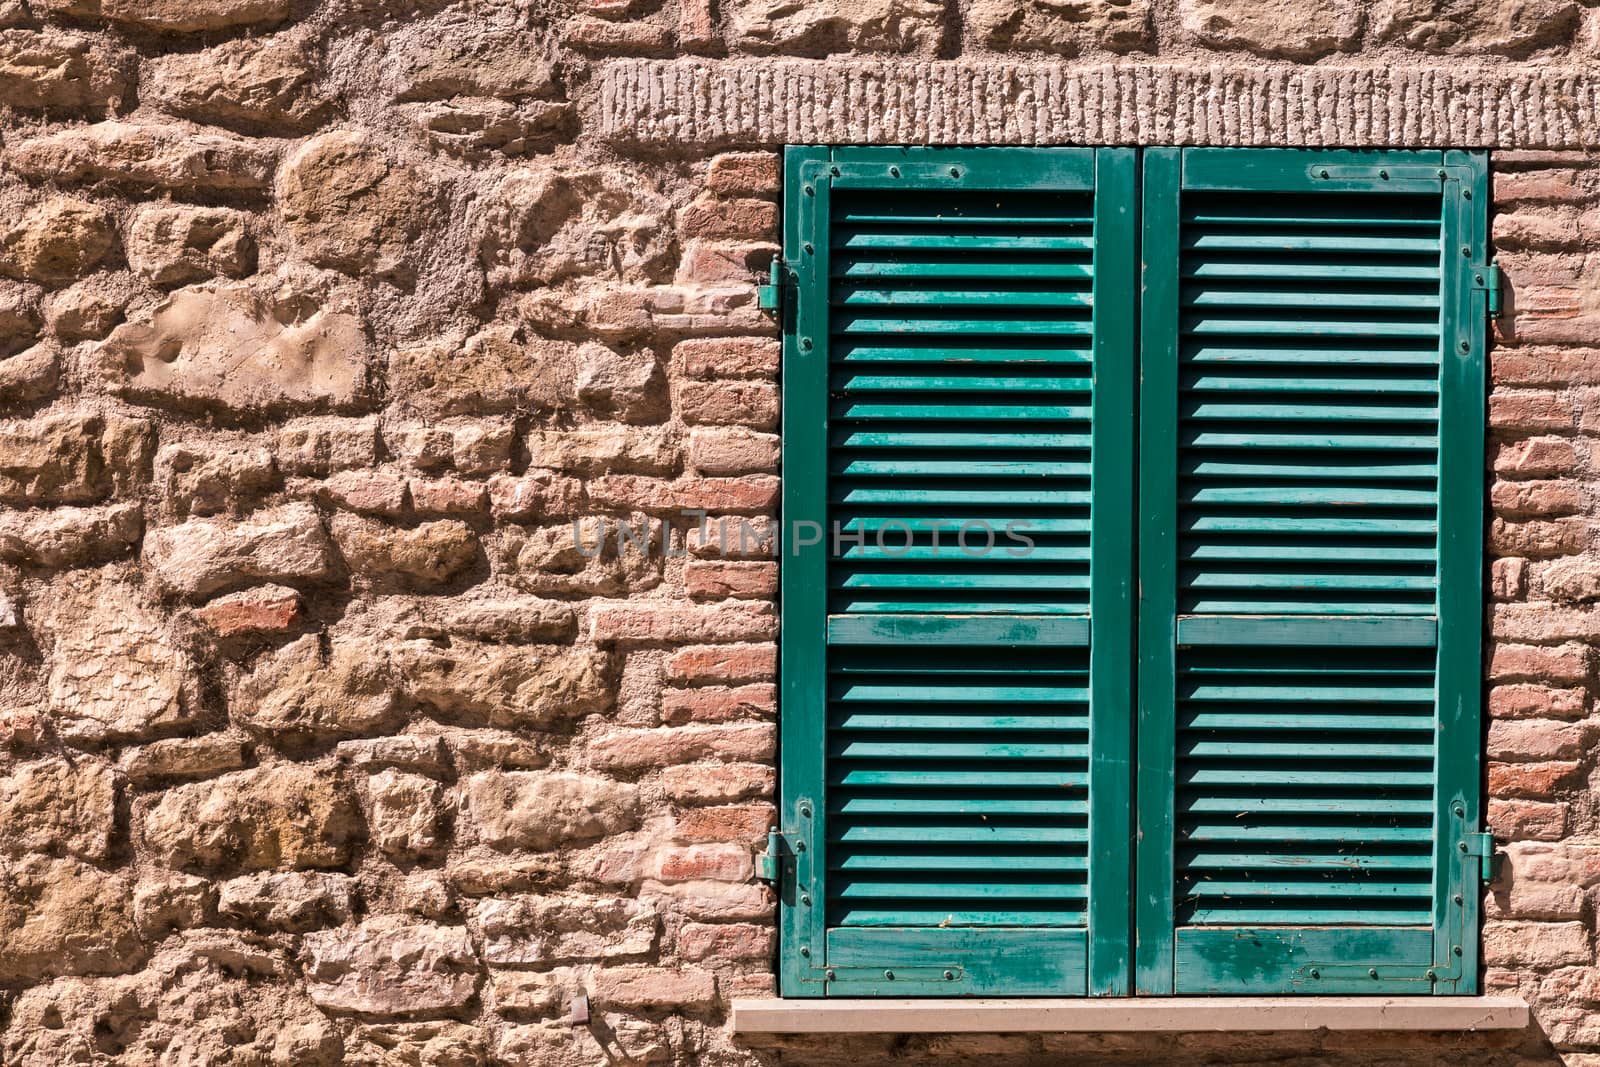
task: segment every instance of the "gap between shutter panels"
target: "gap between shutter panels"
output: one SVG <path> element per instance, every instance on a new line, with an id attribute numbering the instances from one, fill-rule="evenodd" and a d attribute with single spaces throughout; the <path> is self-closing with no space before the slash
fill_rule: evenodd
<path id="1" fill-rule="evenodd" d="M 834 191 L 830 242 L 829 519 L 866 543 L 842 542 L 842 557 L 830 564 L 829 613 L 840 633 L 854 616 L 1084 616 L 1088 611 L 1092 381 L 1093 194 L 923 190 Z M 828 653 L 828 923 L 845 926 L 1084 926 L 1088 867 L 1088 648 L 1052 648 L 1048 668 L 1032 650 L 981 647 L 977 632 L 959 624 L 938 648 L 878 636 L 871 645 L 832 643 Z M 1009 537 L 1008 526 L 1035 541 L 1027 554 Z"/>

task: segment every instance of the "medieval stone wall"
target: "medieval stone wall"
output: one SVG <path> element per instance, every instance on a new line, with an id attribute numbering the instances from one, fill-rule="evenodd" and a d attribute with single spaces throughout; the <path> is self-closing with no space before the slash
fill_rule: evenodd
<path id="1" fill-rule="evenodd" d="M 0 1063 L 442 1067 L 897 1062 L 1600 1064 L 1600 977 L 1594 959 L 1600 840 L 1591 702 L 1600 619 L 1600 161 L 1590 154 L 1600 11 L 1591 0 L 583 0 L 0 0 Z M 1490 817 L 1511 858 L 1489 899 L 1487 988 L 1525 994 L 1538 1022 L 1525 1034 L 863 1039 L 743 1045 L 724 1026 L 730 998 L 771 992 L 772 901 L 751 868 L 772 815 L 776 567 L 762 549 L 778 494 L 776 326 L 753 305 L 756 276 L 776 247 L 779 145 L 809 99 L 761 81 L 778 57 L 855 63 L 1026 60 L 1044 79 L 1156 61 L 1175 65 L 1174 85 L 1222 85 L 1202 108 L 1177 89 L 1128 113 L 1215 115 L 1185 140 L 1290 143 L 1272 104 L 1281 94 L 1314 142 L 1379 137 L 1360 100 L 1422 101 L 1441 71 L 1503 76 L 1508 134 L 1481 102 L 1478 143 L 1540 145 L 1496 154 L 1496 241 L 1515 290 L 1494 358 Z M 854 138 L 986 139 L 936 77 L 926 84 L 947 125 L 863 126 Z M 1225 73 L 1270 62 L 1288 78 L 1242 128 Z M 660 59 L 688 53 L 723 86 L 673 103 Z M 1410 135 L 1403 115 L 1384 127 L 1391 143 L 1452 143 L 1437 124 Z M 650 530 L 651 550 L 617 550 L 617 524 Z M 1013 140 L 1114 136 L 1091 123 Z M 562 1021 L 577 991 L 593 998 L 589 1025 Z M 1111 97 L 1090 86 L 1074 105 L 1101 115 Z"/>

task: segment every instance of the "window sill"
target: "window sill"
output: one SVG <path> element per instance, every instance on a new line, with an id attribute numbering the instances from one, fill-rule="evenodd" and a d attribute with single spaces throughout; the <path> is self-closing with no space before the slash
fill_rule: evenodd
<path id="1" fill-rule="evenodd" d="M 1481 996 L 1319 997 L 1242 997 L 1034 999 L 861 999 L 854 1000 L 746 999 L 733 1001 L 732 1028 L 736 1033 L 758 1034 L 1103 1032 L 1350 1031 L 1474 1031 L 1526 1028 L 1530 1016 L 1526 1002 L 1515 996 Z"/>

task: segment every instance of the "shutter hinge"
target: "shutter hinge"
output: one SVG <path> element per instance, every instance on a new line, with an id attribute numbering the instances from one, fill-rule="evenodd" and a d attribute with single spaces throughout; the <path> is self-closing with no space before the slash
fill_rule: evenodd
<path id="1" fill-rule="evenodd" d="M 782 833 L 775 828 L 768 831 L 766 849 L 756 857 L 756 876 L 760 881 L 776 886 L 782 880 L 782 866 L 785 856 L 789 855 Z"/>
<path id="2" fill-rule="evenodd" d="M 1498 319 L 1502 312 L 1503 275 L 1499 266 L 1494 260 L 1485 264 L 1475 265 L 1471 270 L 1473 290 L 1481 290 L 1486 292 L 1487 315 L 1490 320 Z"/>
<path id="3" fill-rule="evenodd" d="M 1480 858 L 1480 879 L 1485 883 L 1492 882 L 1494 875 L 1495 849 L 1492 834 L 1488 832 L 1469 832 L 1464 835 L 1459 848 L 1464 855 Z"/>
<path id="4" fill-rule="evenodd" d="M 758 307 L 762 310 L 778 311 L 782 309 L 783 283 L 783 262 L 781 256 L 775 255 L 770 263 L 768 284 L 758 286 Z"/>

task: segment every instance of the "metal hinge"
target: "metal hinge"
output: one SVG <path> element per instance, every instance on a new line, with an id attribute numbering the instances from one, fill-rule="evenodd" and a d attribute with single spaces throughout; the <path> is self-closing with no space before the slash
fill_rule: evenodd
<path id="1" fill-rule="evenodd" d="M 768 833 L 766 850 L 756 857 L 756 876 L 760 881 L 774 885 L 778 884 L 782 877 L 782 865 L 785 857 L 790 854 L 786 846 L 782 833 L 773 827 Z"/>
<path id="2" fill-rule="evenodd" d="M 783 290 L 783 262 L 781 256 L 774 256 L 769 269 L 769 282 L 758 287 L 758 307 L 763 310 L 781 310 Z"/>
<path id="3" fill-rule="evenodd" d="M 1485 264 L 1472 267 L 1472 289 L 1485 291 L 1487 296 L 1487 314 L 1490 320 L 1498 319 L 1502 312 L 1503 275 L 1499 266 L 1496 262 L 1491 261 Z"/>
<path id="4" fill-rule="evenodd" d="M 1459 848 L 1464 855 L 1478 857 L 1480 861 L 1480 876 L 1483 882 L 1487 883 L 1493 880 L 1495 853 L 1492 834 L 1488 832 L 1471 832 L 1464 834 Z"/>

